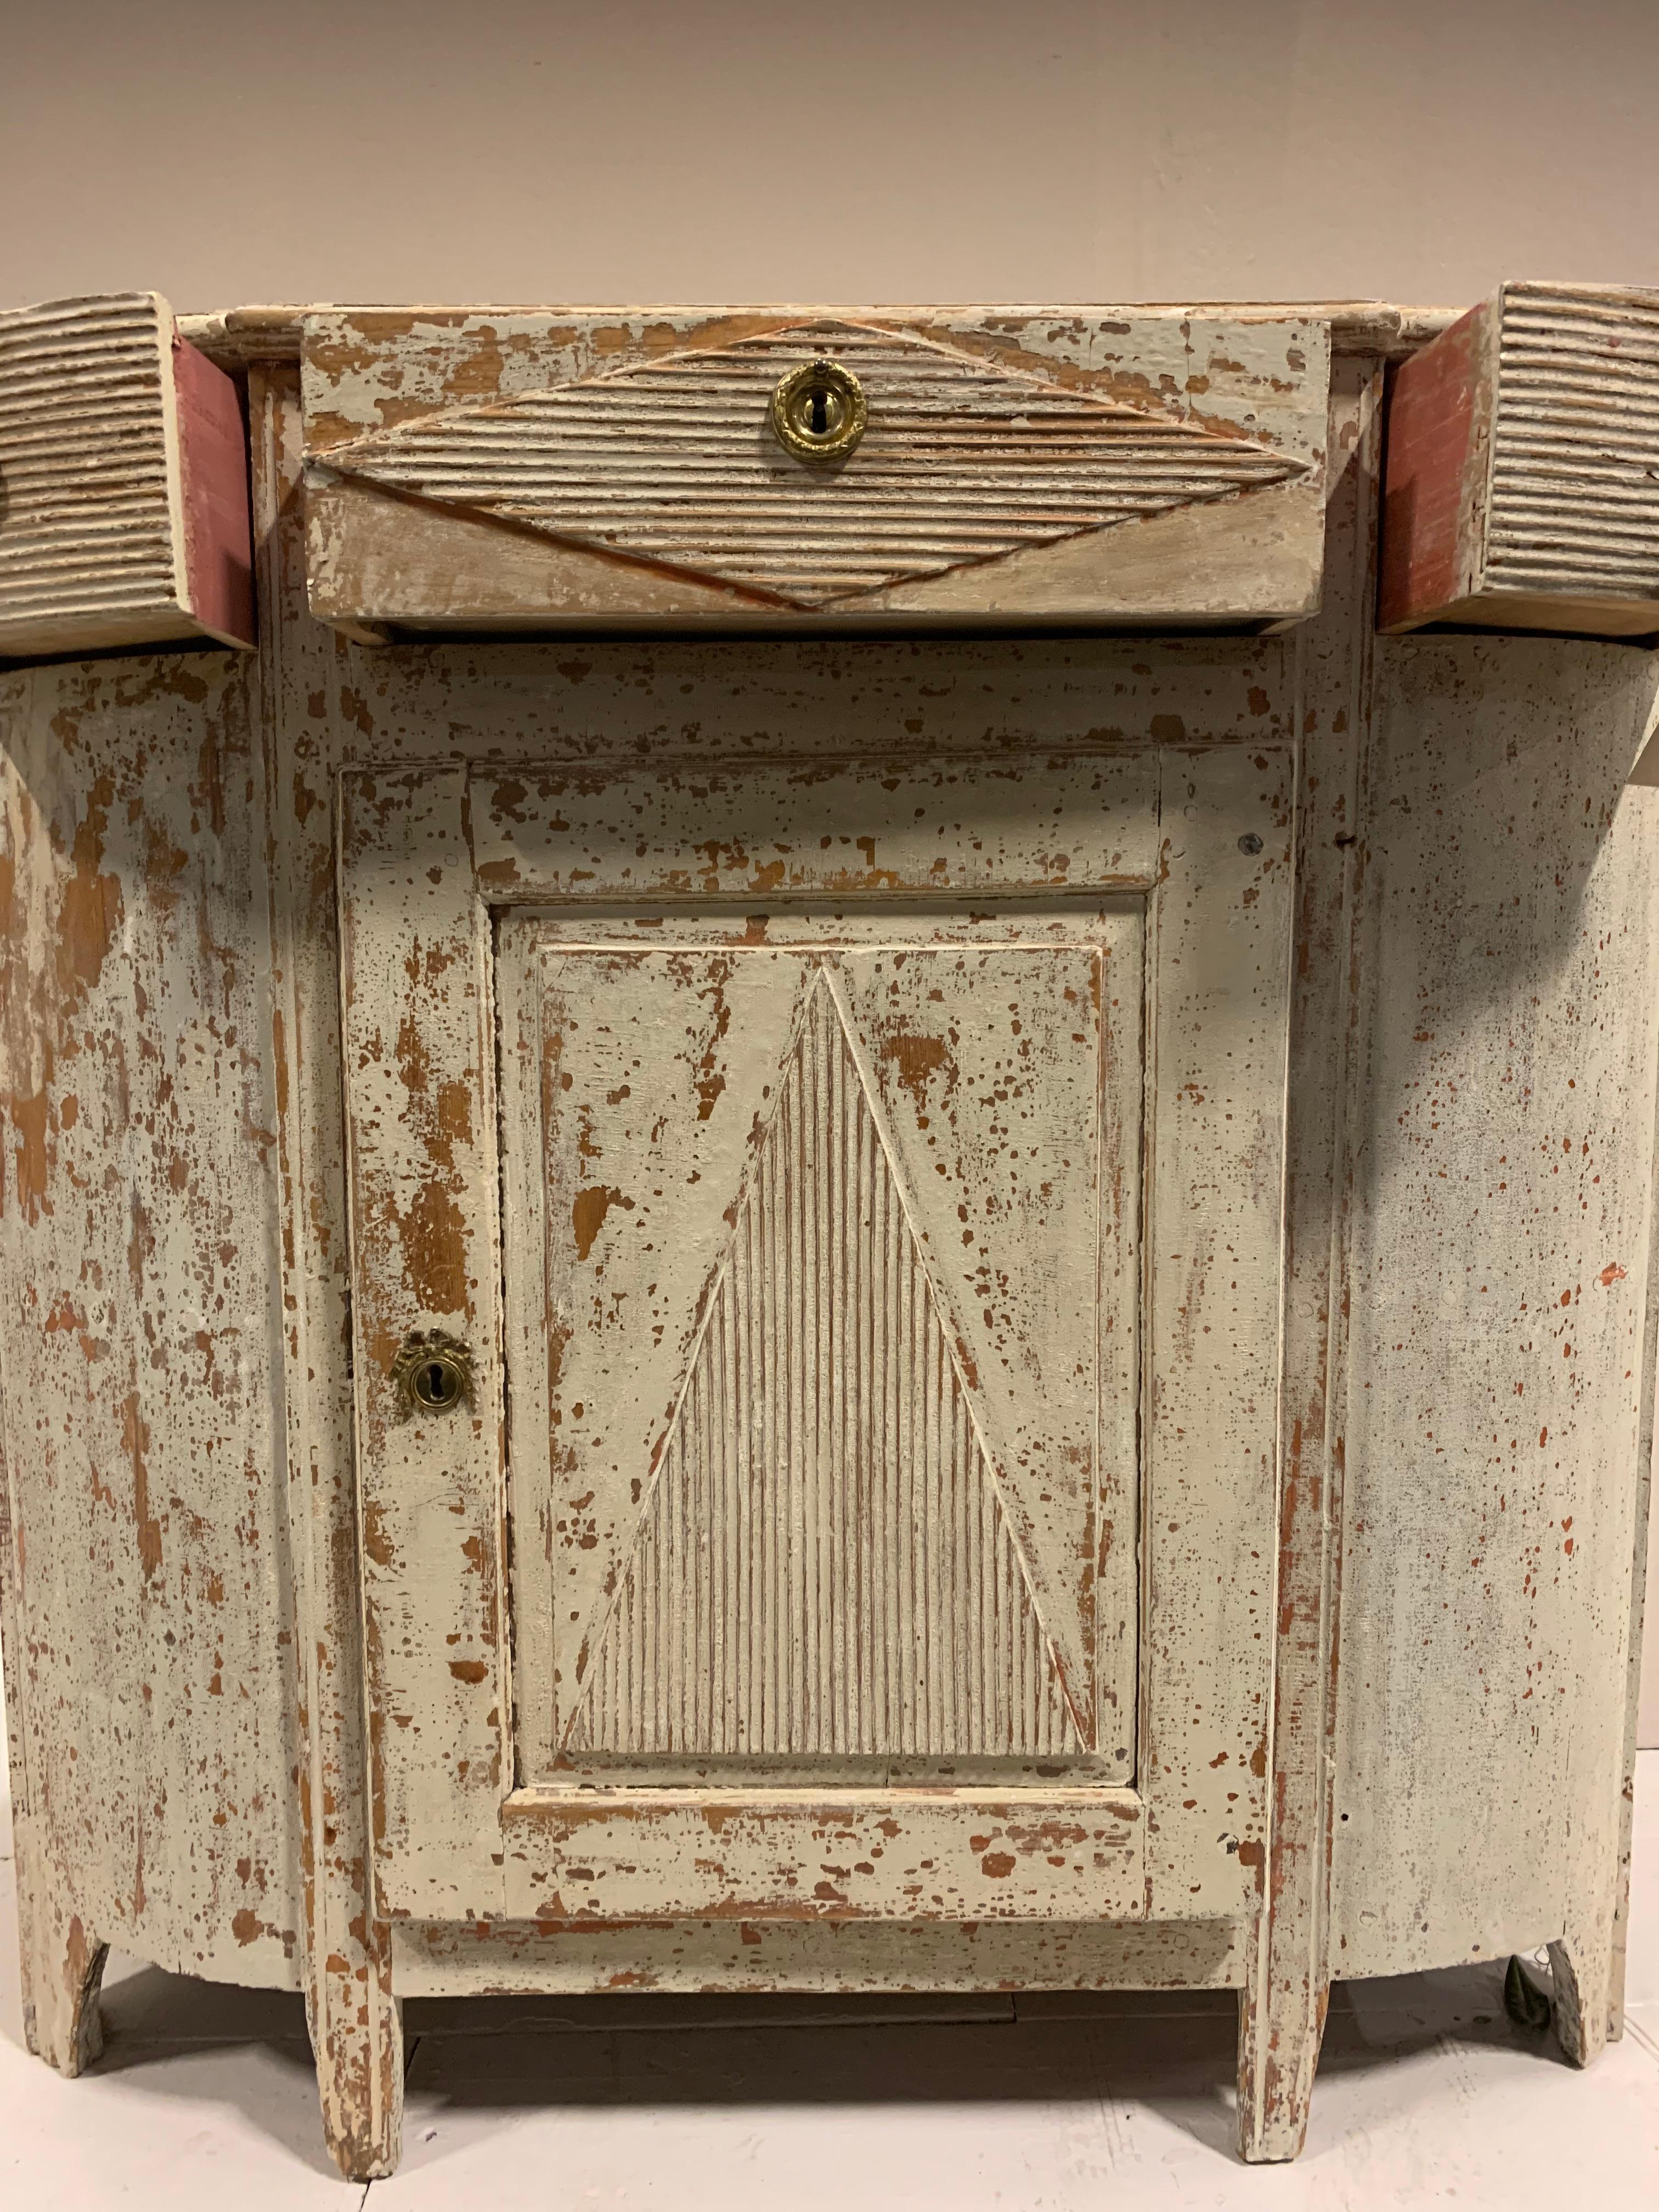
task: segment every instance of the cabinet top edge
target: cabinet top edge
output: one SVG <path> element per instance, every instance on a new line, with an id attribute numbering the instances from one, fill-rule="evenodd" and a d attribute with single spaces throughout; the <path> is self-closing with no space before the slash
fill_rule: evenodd
<path id="1" fill-rule="evenodd" d="M 1464 307 L 1407 306 L 1374 301 L 1266 302 L 1197 301 L 1184 302 L 993 302 L 848 304 L 823 302 L 564 304 L 442 303 L 320 303 L 246 306 L 177 318 L 181 335 L 223 368 L 299 362 L 305 321 L 311 317 L 402 314 L 454 319 L 491 315 L 546 315 L 571 319 L 763 314 L 904 319 L 971 313 L 1016 319 L 1091 319 L 1121 316 L 1176 319 L 1197 315 L 1257 320 L 1290 319 L 1328 325 L 1334 353 L 1401 358 L 1427 343 L 1465 313 Z"/>

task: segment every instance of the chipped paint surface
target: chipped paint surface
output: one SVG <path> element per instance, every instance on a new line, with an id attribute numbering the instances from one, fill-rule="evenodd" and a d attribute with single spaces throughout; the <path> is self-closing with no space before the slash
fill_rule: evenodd
<path id="1" fill-rule="evenodd" d="M 1659 289 L 1509 282 L 1403 368 L 1390 399 L 1381 623 L 1395 632 L 1440 622 L 1621 637 L 1650 637 L 1659 625 L 1659 507 L 1652 465 L 1654 409 L 1659 392 Z"/>
<path id="2" fill-rule="evenodd" d="M 707 1787 L 694 1792 L 520 1790 L 508 1801 L 502 1819 L 507 1917 L 574 1923 L 636 1919 L 643 1914 L 748 1921 L 1074 1918 L 1086 1911 L 1122 1921 L 1145 1912 L 1144 1807 L 1133 1793 L 1112 1790 L 909 1792 L 723 1790 Z"/>
<path id="3" fill-rule="evenodd" d="M 245 440 L 236 390 L 227 375 L 179 337 L 168 303 L 153 292 L 68 299 L 0 313 L 0 654 L 31 659 L 206 635 L 231 645 L 252 643 Z"/>
<path id="4" fill-rule="evenodd" d="M 507 1206 L 526 1263 L 508 1270 L 514 1519 L 545 1534 L 517 1555 L 515 1676 L 521 1765 L 529 1775 L 601 1750 L 710 1757 L 915 1762 L 1094 1755 L 1103 1778 L 1127 1779 L 1133 1743 L 1138 1162 L 1142 938 L 1138 915 L 1068 902 L 979 918 L 861 909 L 696 919 L 671 911 L 614 922 L 514 917 L 499 936 Z M 591 1250 L 568 1236 L 554 1199 L 595 1157 L 629 1186 L 628 1214 Z M 933 1044 L 934 1085 L 906 1084 L 885 1044 Z M 706 1119 L 697 1093 L 711 1049 L 721 1090 Z M 1101 1158 L 1103 1098 L 1116 1149 Z M 684 1639 L 660 1613 L 690 1607 Z"/>
<path id="5" fill-rule="evenodd" d="M 640 1530 L 712 1316 L 751 1154 L 762 1169 L 800 1018 L 828 991 L 942 1325 L 938 1331 L 1017 1552 L 1035 1668 L 1050 1666 L 1075 1718 L 1075 1744 L 979 1735 L 969 1763 L 1093 1757 L 1103 1781 L 1137 1771 L 1147 1796 L 1146 1910 L 1234 1913 L 1265 1829 L 1279 1170 L 1290 919 L 1291 756 L 1284 747 L 1074 752 L 993 772 L 967 757 L 749 772 L 359 771 L 343 780 L 342 895 L 362 1480 L 375 1537 L 368 1558 L 372 1704 L 384 1711 L 380 1884 L 398 1915 L 501 1914 L 501 1822 L 514 1783 L 592 1765 L 605 1747 L 568 1734 Z M 823 1561 L 848 1534 L 826 1423 L 853 1364 L 823 1335 L 808 1355 L 783 1316 L 819 1216 L 802 1182 L 774 1219 L 793 1249 L 752 1262 L 784 1329 L 781 1395 L 753 1368 L 745 1418 L 797 1438 L 810 1407 L 822 1444 L 758 1448 L 793 1502 L 771 1527 L 800 1559 L 754 1692 L 788 1711 L 763 1745 L 699 1755 L 690 1717 L 658 1748 L 612 1747 L 643 1778 L 696 1795 L 754 1754 L 769 1771 L 938 1783 L 947 1743 L 899 1706 L 863 1750 L 823 1738 L 845 1684 L 891 1647 L 825 1620 L 836 1584 Z M 494 1348 L 505 1275 L 507 1360 L 485 1359 L 470 1423 L 393 1422 L 384 1376 L 405 1331 L 433 1325 Z M 969 1528 L 911 1515 L 915 1575 L 894 1632 L 930 1639 L 933 1696 L 945 1692 L 945 1620 L 926 1593 L 972 1577 Z M 880 1040 L 898 1031 L 949 1045 L 957 1087 L 915 1085 Z M 510 1044 L 504 1230 L 488 1003 L 495 995 Z M 697 1607 L 665 1616 L 665 1569 L 639 1616 L 640 1651 L 703 1632 Z M 467 1146 L 438 1127 L 431 1102 L 448 1085 L 472 1094 Z M 816 890 L 856 896 L 845 912 L 757 908 L 757 896 Z M 516 1626 L 507 1628 L 504 1508 L 520 1533 Z M 1001 921 L 971 903 L 1001 884 L 1027 895 Z M 1135 1304 L 1143 1267 L 1152 1283 L 1143 1385 Z M 1077 1232 L 1109 1205 L 1116 1226 L 1092 1253 Z M 1012 1683 L 975 1653 L 995 1714 Z M 875 1431 L 851 1461 L 878 1488 Z M 723 1086 L 703 1115 L 711 1036 Z M 1116 915 L 1072 904 L 1105 891 L 1123 900 Z M 789 1137 L 790 1173 L 808 1158 L 804 1121 Z M 925 1361 L 911 1299 L 903 1357 Z M 532 917 L 491 931 L 488 902 Z M 763 1619 L 733 1596 L 730 1619 L 761 1633 Z M 509 1375 L 516 1449 L 502 1449 Z M 1151 1038 L 1147 1097 L 1133 1038 Z"/>
<path id="6" fill-rule="evenodd" d="M 1291 619 L 1316 604 L 1322 525 L 1328 329 L 1293 314 L 1274 322 L 1036 311 L 996 317 L 943 309 L 913 319 L 889 310 L 650 318 L 323 310 L 306 317 L 304 384 L 311 469 L 309 552 L 313 611 L 348 629 L 643 620 L 802 627 L 847 618 L 915 629 L 932 617 Z M 786 453 L 767 428 L 778 374 L 827 352 L 861 377 L 870 424 L 855 452 L 825 468 Z"/>
<path id="7" fill-rule="evenodd" d="M 599 1922 L 398 1923 L 392 1936 L 398 1984 L 409 1996 L 610 1991 L 715 1992 L 1139 1989 L 1236 1987 L 1241 1977 L 1237 1923 L 1223 1919 L 1127 1923 L 1085 1919 L 973 1922 L 795 1919 L 681 1921 L 654 1925 L 646 1945 L 638 1925 Z"/>
<path id="8" fill-rule="evenodd" d="M 220 655 L 45 668 L 5 679 L 0 699 L 4 744 L 0 1102 L 4 1129 L 0 1272 L 4 1303 L 3 1417 L 12 1559 L 7 1620 L 24 1880 L 59 1881 L 91 1944 L 115 1943 L 177 1970 L 292 1987 L 301 1972 L 290 1776 L 298 1744 L 285 1520 L 270 1477 L 281 1382 L 272 1274 L 273 1118 L 266 1043 L 257 747 L 241 668 Z"/>
<path id="9" fill-rule="evenodd" d="M 1645 1412 L 1655 914 L 1646 795 L 1621 790 L 1656 683 L 1654 656 L 1635 650 L 1463 638 L 1391 646 L 1370 670 L 1370 371 L 1338 392 L 1326 607 L 1300 638 L 401 646 L 371 653 L 325 632 L 307 612 L 295 380 L 256 377 L 266 631 L 257 718 L 218 658 L 0 674 L 9 758 L 3 1285 L 14 1317 L 6 1339 L 3 1624 L 32 2040 L 71 2070 L 91 2053 L 103 1944 L 244 1980 L 305 1974 L 336 2156 L 360 2177 L 394 2160 L 401 2086 L 398 1992 L 487 1988 L 1239 1985 L 1242 2130 L 1251 2155 L 1284 2156 L 1301 2140 L 1328 1979 L 1557 1944 L 1565 2020 L 1583 2058 L 1614 2007 L 1622 1705 L 1629 1650 L 1634 1468 Z M 591 1577 L 596 1650 L 605 1598 L 625 1587 L 629 1474 L 565 1485 L 509 1605 L 505 1370 L 547 1376 L 563 1441 L 590 1421 L 574 1317 L 539 1288 L 547 1223 L 498 1218 L 497 1131 L 568 1229 L 561 1262 L 582 1296 L 644 1295 L 617 1261 L 656 1204 L 627 1133 L 710 1186 L 679 1219 L 700 1248 L 680 1304 L 693 1312 L 742 1216 L 743 1167 L 786 1060 L 750 1049 L 742 981 L 764 961 L 835 966 L 855 1015 L 848 1036 L 907 1176 L 944 1165 L 922 1249 L 947 1360 L 965 1405 L 986 1401 L 988 1458 L 1060 1671 L 1133 1690 L 1132 1785 L 1040 1785 L 1081 1826 L 1110 1803 L 1134 1818 L 1093 1838 L 1028 1830 L 1006 1809 L 1030 1775 L 929 1789 L 887 1745 L 882 1857 L 846 1789 L 810 1805 L 775 1777 L 727 1817 L 730 1745 L 628 1754 L 657 1761 L 645 1853 L 589 1813 L 580 1844 L 555 1758 L 559 1585 Z M 1063 1419 L 1027 1384 L 1027 1419 L 999 1431 L 991 1396 L 1038 1312 L 986 1206 L 1015 1187 L 1021 1035 L 1070 1042 L 1057 939 L 1023 943 L 1008 915 L 1116 915 L 1105 972 L 1133 956 L 1145 1089 L 1111 1103 L 1093 1188 L 1139 1249 L 1124 1250 L 1143 1428 L 1133 1498 L 1104 1441 L 1091 1523 L 1042 1439 Z M 581 916 L 590 962 L 616 959 L 615 921 L 649 922 L 652 960 L 684 969 L 653 1077 L 584 1041 L 621 991 L 570 983 Z M 482 1355 L 479 1402 L 440 1431 L 389 1419 L 386 1379 L 404 1332 L 435 1322 Z M 497 1118 L 495 1017 L 514 990 L 532 1007 L 521 1141 Z M 483 374 L 441 317 L 410 392 L 428 412 Z M 1003 962 L 1042 955 L 1054 988 L 970 990 L 927 958 Z M 908 901 L 920 935 L 824 943 L 825 916 Z M 676 1389 L 708 1371 L 682 1322 L 653 1382 L 659 1437 Z M 973 343 L 1029 368 L 1085 341 L 1060 325 Z M 347 769 L 347 1052 L 342 1063 L 336 793 Z M 689 330 L 621 329 L 607 358 L 673 350 Z"/>
<path id="10" fill-rule="evenodd" d="M 718 349 L 693 349 L 510 398 L 446 410 L 326 448 L 327 471 L 568 540 L 713 579 L 775 605 L 811 607 L 857 600 L 878 589 L 1296 478 L 1312 465 L 1252 440 L 1006 368 L 933 340 L 825 317 Z M 867 432 L 830 482 L 767 434 L 774 386 L 781 376 L 828 356 L 858 378 L 872 410 Z"/>
<path id="11" fill-rule="evenodd" d="M 1624 647 L 1511 640 L 1379 643 L 1369 892 L 1361 946 L 1367 1055 L 1356 1142 L 1341 1729 L 1334 1911 L 1337 1971 L 1391 1972 L 1612 1927 L 1644 1342 L 1656 1049 L 1651 967 L 1659 927 L 1653 793 L 1623 782 L 1641 742 L 1658 662 Z"/>

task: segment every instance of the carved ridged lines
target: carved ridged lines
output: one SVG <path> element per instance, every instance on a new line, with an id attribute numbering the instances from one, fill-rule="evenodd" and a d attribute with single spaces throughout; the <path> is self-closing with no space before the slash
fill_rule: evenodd
<path id="1" fill-rule="evenodd" d="M 1512 589 L 1595 596 L 1659 597 L 1659 294 L 1585 296 L 1541 286 L 1513 285 L 1503 294 L 1498 395 L 1487 536 L 1487 581 Z"/>
<path id="2" fill-rule="evenodd" d="M 158 310 L 147 295 L 59 302 L 0 317 L 0 639 L 8 626 L 97 611 L 168 611 L 177 604 Z"/>
<path id="3" fill-rule="evenodd" d="M 1100 398 L 926 341 L 842 324 L 653 362 L 544 392 L 413 421 L 318 455 L 327 467 L 565 538 L 686 569 L 799 605 L 850 595 L 1279 481 L 1304 467 L 1252 441 Z M 828 468 L 794 460 L 768 428 L 770 393 L 781 374 L 823 351 L 846 363 L 863 379 L 871 411 L 865 440 L 845 464 Z"/>
<path id="4" fill-rule="evenodd" d="M 819 977 L 707 1305 L 699 1339 L 629 1563 L 566 1733 L 566 1752 L 757 1756 L 1046 1755 L 1079 1751 L 1079 1737 L 984 1454 L 876 1121 L 830 986 Z"/>

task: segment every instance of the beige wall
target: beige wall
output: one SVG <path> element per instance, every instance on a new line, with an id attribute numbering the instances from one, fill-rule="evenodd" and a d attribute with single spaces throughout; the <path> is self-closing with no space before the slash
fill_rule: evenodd
<path id="1" fill-rule="evenodd" d="M 1659 167 L 1652 133 L 1659 43 L 1656 0 L 325 0 L 0 1 L 0 307 L 73 290 L 155 286 L 186 310 L 253 300 L 1101 300 L 1375 295 L 1462 304 L 1506 274 L 1659 282 Z"/>
<path id="2" fill-rule="evenodd" d="M 0 0 L 0 307 L 79 290 L 156 287 L 185 311 L 251 301 L 1100 300 L 1371 296 L 1462 305 L 1508 274 L 1659 283 L 1659 169 L 1652 113 L 1659 75 L 1659 0 L 1164 0 L 1156 8 L 1112 0 L 284 0 L 258 9 L 230 0 Z M 1647 1741 L 1659 1741 L 1659 1628 L 1650 1638 Z"/>

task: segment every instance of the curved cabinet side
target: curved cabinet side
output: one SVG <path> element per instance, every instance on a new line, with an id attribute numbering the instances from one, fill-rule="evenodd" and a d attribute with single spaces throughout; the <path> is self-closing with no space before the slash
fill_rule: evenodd
<path id="1" fill-rule="evenodd" d="M 1591 2048 L 1606 2033 L 1620 1875 L 1635 1550 L 1644 1491 L 1659 939 L 1655 794 L 1626 784 L 1659 678 L 1659 661 L 1642 649 L 1576 641 L 1450 637 L 1379 642 L 1360 939 L 1362 1055 L 1351 1146 L 1350 1352 L 1332 1970 L 1339 1977 L 1398 1973 L 1563 1944 Z"/>
<path id="2" fill-rule="evenodd" d="M 259 1985 L 296 1986 L 300 1977 L 297 1823 L 289 1781 L 299 1758 L 284 1514 L 276 1483 L 281 1399 L 267 1000 L 261 786 L 250 728 L 246 664 L 218 653 L 58 665 L 0 676 L 0 1316 L 6 1507 L 0 1554 L 23 1942 L 41 2053 L 69 2069 L 88 2048 L 83 1999 L 98 1948 L 108 1942 L 175 1970 Z"/>

